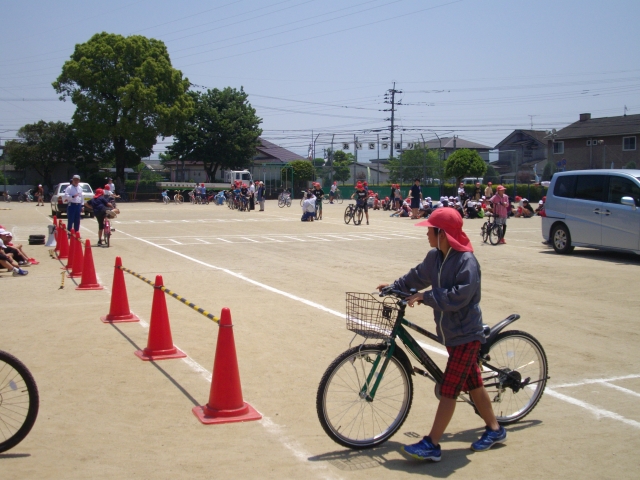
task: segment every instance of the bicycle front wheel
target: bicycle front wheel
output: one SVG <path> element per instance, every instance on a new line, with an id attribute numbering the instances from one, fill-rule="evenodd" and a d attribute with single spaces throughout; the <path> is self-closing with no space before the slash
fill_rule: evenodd
<path id="1" fill-rule="evenodd" d="M 341 195 L 342 194 L 337 194 L 335 200 L 338 204 L 342 204 L 343 203 L 343 199 Z"/>
<path id="2" fill-rule="evenodd" d="M 348 448 L 359 449 L 372 448 L 385 442 L 402 426 L 411 408 L 413 391 L 412 378 L 406 366 L 410 363 L 403 351 L 396 349 L 388 364 L 373 400 L 369 401 L 362 393 L 372 366 L 376 359 L 386 351 L 386 345 L 361 345 L 348 350 L 335 359 L 323 375 L 317 392 L 316 405 L 319 420 L 325 432 L 337 443 Z"/>
<path id="3" fill-rule="evenodd" d="M 484 223 L 481 229 L 481 235 L 484 243 L 486 243 L 488 241 L 489 237 L 489 225 L 488 223 Z"/>
<path id="4" fill-rule="evenodd" d="M 489 235 L 489 240 L 492 245 L 494 245 L 498 244 L 502 237 L 502 226 L 494 223 L 490 227 L 488 235 Z"/>
<path id="5" fill-rule="evenodd" d="M 183 197 L 180 195 L 176 194 L 174 197 L 174 202 L 177 204 L 182 204 L 183 202 Z"/>
<path id="6" fill-rule="evenodd" d="M 547 358 L 541 345 L 533 336 L 525 332 L 515 330 L 500 333 L 490 347 L 488 364 L 499 369 L 516 375 L 520 382 L 528 382 L 523 388 L 514 388 L 509 385 L 509 380 L 506 375 L 490 370 L 484 367 L 482 373 L 484 386 L 488 393 L 498 422 L 503 425 L 514 423 L 520 420 L 532 411 L 539 401 L 545 389 L 548 372 Z"/>
<path id="7" fill-rule="evenodd" d="M 348 207 L 345 209 L 344 218 L 345 224 L 349 224 L 353 216 L 352 211 L 350 207 Z"/>
<path id="8" fill-rule="evenodd" d="M 354 214 L 354 223 L 355 225 L 359 225 L 362 223 L 363 215 L 364 214 L 363 209 L 359 208 L 357 208 Z"/>
<path id="9" fill-rule="evenodd" d="M 25 365 L 16 358 L 6 352 L 0 351 L 0 453 L 13 447 L 25 438 L 35 423 L 39 407 L 39 397 L 36 384 L 31 374 Z"/>

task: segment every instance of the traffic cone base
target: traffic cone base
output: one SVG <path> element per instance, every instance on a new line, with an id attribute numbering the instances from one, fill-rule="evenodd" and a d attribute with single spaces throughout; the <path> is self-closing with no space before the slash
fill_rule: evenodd
<path id="1" fill-rule="evenodd" d="M 202 424 L 218 424 L 253 421 L 262 419 L 262 415 L 250 405 L 245 402 L 242 408 L 235 410 L 218 410 L 210 408 L 208 405 L 194 407 L 192 411 L 194 414 Z"/>
<path id="2" fill-rule="evenodd" d="M 135 351 L 134 354 L 142 360 L 145 361 L 154 361 L 159 360 L 170 359 L 183 358 L 188 356 L 183 352 L 174 346 L 173 348 L 166 350 L 150 350 L 146 348 L 142 350 Z"/>
<path id="3" fill-rule="evenodd" d="M 132 313 L 124 315 L 110 315 L 99 317 L 103 323 L 117 323 L 136 322 L 140 321 L 139 317 Z"/>
<path id="4" fill-rule="evenodd" d="M 29 262 L 33 265 L 37 265 L 41 262 L 39 262 L 35 259 L 33 258 L 29 258 Z"/>

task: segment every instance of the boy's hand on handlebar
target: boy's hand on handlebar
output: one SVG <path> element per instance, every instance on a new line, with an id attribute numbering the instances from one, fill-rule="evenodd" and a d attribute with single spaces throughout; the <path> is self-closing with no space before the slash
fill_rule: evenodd
<path id="1" fill-rule="evenodd" d="M 419 304 L 423 303 L 423 294 L 419 292 L 412 295 L 405 299 L 405 300 L 409 306 L 409 307 L 413 307 L 415 303 Z"/>
<path id="2" fill-rule="evenodd" d="M 389 284 L 383 283 L 384 284 L 379 284 L 376 288 L 380 293 L 384 288 L 389 286 Z"/>

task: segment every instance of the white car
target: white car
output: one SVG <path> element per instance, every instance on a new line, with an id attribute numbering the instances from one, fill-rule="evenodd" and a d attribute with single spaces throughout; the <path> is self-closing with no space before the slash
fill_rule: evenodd
<path id="1" fill-rule="evenodd" d="M 68 182 L 55 185 L 52 191 L 51 204 L 51 214 L 60 217 L 66 214 L 68 201 L 64 197 L 65 189 L 71 184 Z M 86 183 L 79 183 L 83 190 L 83 201 L 85 202 L 92 199 L 94 197 L 94 193 L 90 185 Z M 85 216 L 93 217 L 93 212 L 85 208 Z"/>

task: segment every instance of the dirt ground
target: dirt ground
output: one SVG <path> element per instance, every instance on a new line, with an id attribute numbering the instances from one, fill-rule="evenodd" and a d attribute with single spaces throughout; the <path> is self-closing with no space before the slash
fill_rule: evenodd
<path id="1" fill-rule="evenodd" d="M 394 437 L 378 449 L 355 452 L 335 444 L 322 430 L 315 411 L 316 388 L 325 369 L 348 345 L 352 337 L 344 326 L 344 291 L 372 292 L 378 283 L 392 281 L 422 260 L 428 248 L 425 232 L 408 219 L 390 218 L 387 212 L 371 212 L 371 226 L 343 224 L 344 205 L 324 205 L 324 221 L 302 224 L 298 205 L 280 210 L 272 200 L 263 212 L 240 213 L 221 206 L 165 205 L 158 203 L 123 204 L 110 249 L 92 249 L 97 273 L 105 291 L 77 291 L 69 278 L 60 290 L 61 266 L 43 246 L 25 246 L 40 262 L 25 279 L 1 273 L 0 348 L 17 356 L 31 369 L 40 390 L 40 413 L 31 434 L 15 448 L 0 455 L 1 479 L 173 478 L 328 479 L 410 478 L 424 475 L 458 478 L 637 478 L 640 459 L 640 355 L 637 316 L 640 304 L 636 286 L 640 257 L 582 249 L 563 257 L 541 244 L 540 218 L 509 220 L 506 245 L 493 247 L 480 242 L 481 219 L 464 222 L 483 271 L 483 319 L 491 325 L 515 311 L 523 317 L 511 327 L 532 333 L 546 349 L 551 379 L 540 403 L 526 419 L 508 428 L 508 442 L 485 453 L 473 453 L 468 447 L 480 434 L 484 425 L 469 406 L 460 404 L 443 442 L 443 461 L 433 464 L 407 460 L 398 449 L 428 433 L 437 404 L 430 381 L 416 377 L 413 407 L 406 422 Z M 166 297 L 174 343 L 188 355 L 188 359 L 142 362 L 132 352 L 146 346 L 153 288 L 136 278 L 126 275 L 129 304 L 142 322 L 112 325 L 102 323 L 99 317 L 108 314 L 115 256 L 121 256 L 124 266 L 150 278 L 162 275 L 165 286 L 217 315 L 223 306 L 231 310 L 244 399 L 265 416 L 260 422 L 202 426 L 190 410 L 208 399 L 218 326 L 174 299 Z M 0 223 L 25 245 L 30 234 L 45 233 L 50 220 L 48 207 L 14 203 L 0 206 Z M 410 317 L 433 331 L 431 310 L 419 306 Z M 82 236 L 96 240 L 97 225 L 94 219 L 82 220 Z"/>

